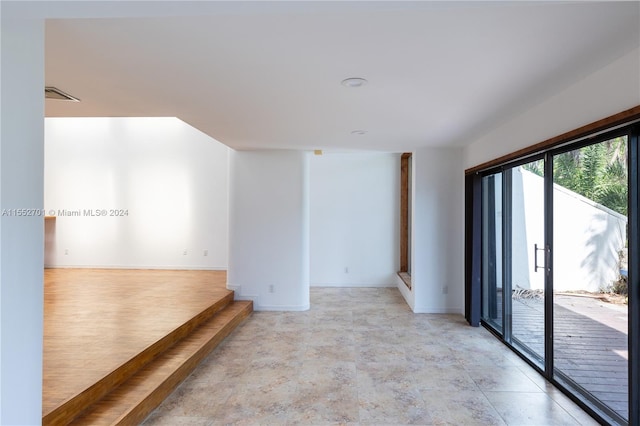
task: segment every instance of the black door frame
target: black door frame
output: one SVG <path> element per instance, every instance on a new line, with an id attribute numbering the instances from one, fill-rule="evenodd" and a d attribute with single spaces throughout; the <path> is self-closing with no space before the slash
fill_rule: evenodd
<path id="1" fill-rule="evenodd" d="M 502 164 L 467 174 L 466 179 L 466 238 L 466 308 L 467 320 L 473 325 L 477 325 L 478 321 L 511 348 L 535 369 L 600 422 L 620 424 L 640 424 L 640 261 L 632 261 L 640 257 L 640 126 L 637 119 L 633 122 L 606 129 L 579 139 L 569 140 L 522 157 L 510 160 Z M 545 362 L 543 370 L 516 349 L 511 342 L 510 312 L 506 300 L 507 290 L 503 291 L 503 314 L 502 331 L 495 329 L 481 320 L 482 234 L 482 177 L 510 170 L 514 167 L 541 158 L 545 159 L 545 295 L 553 295 L 553 258 L 552 254 L 553 245 L 553 155 L 615 138 L 627 134 L 628 176 L 629 197 L 628 202 L 628 238 L 629 260 L 628 276 L 629 302 L 628 306 L 629 394 L 629 417 L 628 422 L 587 393 L 576 393 L 579 386 L 568 388 L 565 384 L 573 381 L 553 369 L 553 296 L 545 297 Z M 503 271 L 494 271 L 503 274 L 503 286 L 510 284 L 507 258 L 503 258 Z M 509 205 L 509 191 L 503 186 L 503 218 L 507 217 L 505 206 Z M 510 243 L 505 227 L 509 220 L 503 220 L 503 245 Z M 503 256 L 511 252 L 503 247 Z M 503 177 L 511 174 L 504 172 Z"/>

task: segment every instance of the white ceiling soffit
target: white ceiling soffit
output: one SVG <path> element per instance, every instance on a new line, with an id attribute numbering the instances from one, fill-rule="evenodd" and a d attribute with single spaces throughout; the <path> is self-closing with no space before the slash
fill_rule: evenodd
<path id="1" fill-rule="evenodd" d="M 292 5 L 289 11 L 284 2 L 269 10 L 268 3 L 242 3 L 241 13 L 208 13 L 197 16 L 101 19 L 68 19 L 46 21 L 46 85 L 60 87 L 83 100 L 78 103 L 46 101 L 46 116 L 176 116 L 235 149 L 363 149 L 402 151 L 421 146 L 463 145 L 517 113 L 523 112 L 552 94 L 639 47 L 640 5 L 636 2 L 429 3 L 409 2 L 337 3 L 311 10 Z M 346 88 L 340 82 L 349 76 L 368 79 L 366 86 Z M 352 135 L 353 130 L 365 130 L 365 135 Z"/>

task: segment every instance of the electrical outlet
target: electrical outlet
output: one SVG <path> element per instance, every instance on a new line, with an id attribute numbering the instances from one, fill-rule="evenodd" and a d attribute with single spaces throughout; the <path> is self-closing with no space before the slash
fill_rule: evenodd
<path id="1" fill-rule="evenodd" d="M 203 252 L 203 256 L 208 256 L 208 251 L 206 248 Z"/>
<path id="2" fill-rule="evenodd" d="M 274 285 L 269 285 L 269 293 L 273 293 L 275 292 L 274 287 Z"/>
<path id="3" fill-rule="evenodd" d="M 69 255 L 69 249 L 65 249 L 64 252 L 65 255 Z"/>
<path id="4" fill-rule="evenodd" d="M 446 285 L 442 287 L 442 294 L 446 294 L 444 295 L 448 294 L 448 285 Z"/>
<path id="5" fill-rule="evenodd" d="M 350 268 L 346 267 L 344 268 L 344 272 L 348 274 L 349 273 L 349 269 Z"/>
<path id="6" fill-rule="evenodd" d="M 185 247 L 185 250 L 184 248 L 182 254 L 186 256 L 188 252 L 188 251 Z"/>

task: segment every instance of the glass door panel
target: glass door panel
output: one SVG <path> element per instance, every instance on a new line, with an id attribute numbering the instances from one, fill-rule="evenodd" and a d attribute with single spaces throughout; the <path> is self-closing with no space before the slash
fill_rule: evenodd
<path id="1" fill-rule="evenodd" d="M 509 268 L 506 272 L 510 279 L 511 331 L 512 343 L 533 362 L 544 368 L 545 340 L 545 269 L 547 250 L 545 246 L 545 229 L 544 160 L 540 159 L 512 169 L 507 172 L 510 176 L 510 195 L 506 201 L 509 205 L 510 257 L 505 260 Z"/>
<path id="2" fill-rule="evenodd" d="M 482 319 L 488 324 L 499 332 L 503 333 L 503 296 L 502 273 L 502 174 L 493 174 L 482 178 L 482 192 L 483 196 L 482 209 L 482 309 Z"/>
<path id="3" fill-rule="evenodd" d="M 621 137 L 554 155 L 553 226 L 554 255 L 553 261 L 554 315 L 554 374 L 576 390 L 603 403 L 624 419 L 628 419 L 628 307 L 626 299 L 627 241 L 627 137 Z"/>

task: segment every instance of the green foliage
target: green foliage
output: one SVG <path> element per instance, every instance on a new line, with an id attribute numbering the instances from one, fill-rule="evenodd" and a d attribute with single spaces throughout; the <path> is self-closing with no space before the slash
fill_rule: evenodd
<path id="1" fill-rule="evenodd" d="M 542 160 L 536 160 L 538 161 L 531 162 L 526 164 L 522 166 L 524 169 L 529 171 L 541 177 L 544 177 L 544 161 Z"/>
<path id="2" fill-rule="evenodd" d="M 623 215 L 627 215 L 627 160 L 626 137 L 621 137 L 556 155 L 553 163 L 554 182 L 591 200 L 607 207 Z M 524 165 L 524 169 L 543 177 L 542 160 Z"/>
<path id="3" fill-rule="evenodd" d="M 628 295 L 628 284 L 627 277 L 623 276 L 620 276 L 617 281 L 614 282 L 611 288 L 611 292 L 617 294 L 624 295 Z"/>

